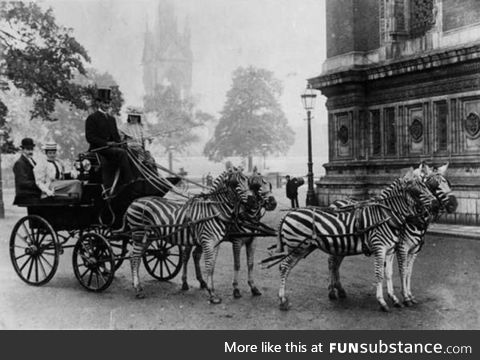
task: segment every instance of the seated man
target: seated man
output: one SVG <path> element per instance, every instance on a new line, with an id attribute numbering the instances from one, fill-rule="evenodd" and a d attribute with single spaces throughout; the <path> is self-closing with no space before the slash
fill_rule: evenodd
<path id="1" fill-rule="evenodd" d="M 74 199 L 81 199 L 81 181 L 72 179 L 70 180 L 65 180 L 66 177 L 71 177 L 71 174 L 66 174 L 62 163 L 56 159 L 57 149 L 57 144 L 53 142 L 48 142 L 43 148 L 47 157 L 35 166 L 34 171 L 36 185 L 41 189 L 42 193 L 41 198 L 56 196 Z"/>
<path id="2" fill-rule="evenodd" d="M 15 194 L 14 204 L 19 204 L 30 201 L 32 199 L 37 199 L 41 196 L 41 191 L 35 183 L 34 168 L 36 163 L 33 159 L 33 152 L 35 145 L 34 141 L 30 138 L 24 138 L 21 142 L 21 157 L 14 163 L 13 169 L 15 180 Z"/>
<path id="3" fill-rule="evenodd" d="M 107 160 L 110 166 L 116 166 L 120 171 L 120 175 L 122 179 L 120 184 L 128 185 L 135 180 L 128 157 L 127 151 L 119 146 L 121 141 L 117 127 L 115 118 L 108 113 L 110 107 L 111 97 L 111 89 L 98 89 L 98 94 L 96 98 L 96 102 L 97 110 L 86 119 L 85 131 L 86 139 L 90 146 L 89 151 L 94 151 Z M 114 176 L 107 171 L 104 177 L 104 186 L 110 191 L 108 196 L 112 196 L 113 189 L 111 189 L 114 184 Z"/>

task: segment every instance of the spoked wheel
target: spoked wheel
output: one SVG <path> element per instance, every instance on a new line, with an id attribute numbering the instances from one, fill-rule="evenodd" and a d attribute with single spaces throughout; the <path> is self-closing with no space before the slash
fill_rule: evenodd
<path id="1" fill-rule="evenodd" d="M 94 232 L 90 232 L 82 235 L 75 245 L 73 252 L 73 267 L 74 273 L 77 279 L 83 287 L 90 291 L 96 292 L 100 292 L 109 287 L 113 280 L 115 269 L 115 265 L 113 253 L 109 244 L 105 238 L 99 234 Z"/>
<path id="2" fill-rule="evenodd" d="M 113 252 L 115 264 L 115 270 L 118 270 L 123 263 L 127 254 L 128 249 L 127 248 L 129 240 L 128 236 L 122 235 L 112 235 L 112 231 L 108 228 L 101 227 L 93 229 L 93 231 L 103 236 L 109 243 Z"/>
<path id="3" fill-rule="evenodd" d="M 19 277 L 25 282 L 31 285 L 38 286 L 44 285 L 50 281 L 58 268 L 60 247 L 58 240 L 57 235 L 49 223 L 41 217 L 36 215 L 29 215 L 19 220 L 13 228 L 10 239 L 10 257 L 14 268 Z"/>
<path id="4" fill-rule="evenodd" d="M 157 238 L 149 244 L 142 257 L 144 265 L 148 273 L 153 277 L 161 281 L 165 281 L 173 279 L 178 274 L 182 266 L 181 258 L 182 260 L 182 248 L 179 246 L 170 244 L 164 240 Z"/>

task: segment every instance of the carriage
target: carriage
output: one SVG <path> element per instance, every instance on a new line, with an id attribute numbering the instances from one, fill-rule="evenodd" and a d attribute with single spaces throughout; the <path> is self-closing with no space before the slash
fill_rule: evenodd
<path id="1" fill-rule="evenodd" d="M 14 269 L 22 281 L 31 285 L 40 286 L 49 282 L 57 271 L 60 257 L 67 248 L 73 248 L 72 257 L 72 265 L 75 276 L 83 287 L 90 291 L 99 292 L 109 287 L 113 280 L 115 272 L 127 257 L 127 249 L 131 236 L 130 232 L 122 229 L 123 215 L 136 193 L 163 197 L 171 188 L 180 181 L 180 177 L 169 177 L 162 188 L 154 187 L 146 180 L 141 180 L 122 189 L 116 198 L 105 200 L 102 179 L 105 162 L 96 152 L 80 154 L 75 166 L 79 171 L 79 178 L 82 182 L 82 194 L 78 197 L 61 198 L 29 199 L 16 205 L 27 208 L 27 214 L 15 224 L 11 233 L 9 247 L 10 256 Z M 142 257 L 145 268 L 150 275 L 159 280 L 169 280 L 175 277 L 181 269 L 182 247 L 169 244 L 152 229 Z"/>

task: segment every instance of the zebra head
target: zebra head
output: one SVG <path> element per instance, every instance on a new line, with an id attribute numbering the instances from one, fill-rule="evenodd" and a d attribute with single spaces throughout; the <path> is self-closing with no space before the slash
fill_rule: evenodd
<path id="1" fill-rule="evenodd" d="M 426 185 L 438 200 L 440 204 L 440 208 L 438 209 L 437 213 L 444 208 L 448 213 L 452 213 L 456 211 L 458 204 L 456 197 L 453 193 L 450 182 L 445 177 L 449 164 L 447 163 L 438 168 L 434 169 L 423 163 L 422 163 L 416 171 L 422 176 Z"/>
<path id="2" fill-rule="evenodd" d="M 259 209 L 264 207 L 266 211 L 272 211 L 276 209 L 277 203 L 275 197 L 273 196 L 271 183 L 267 181 L 265 177 L 259 174 L 253 174 L 249 179 L 249 186 L 250 190 L 254 193 L 257 199 L 257 205 L 259 205 Z"/>
<path id="3" fill-rule="evenodd" d="M 231 167 L 217 178 L 214 182 L 213 186 L 213 190 L 221 188 L 225 188 L 229 195 L 231 201 L 235 202 L 236 206 L 242 206 L 248 208 L 256 207 L 257 201 L 255 195 L 250 188 L 249 183 L 248 177 L 244 174 L 242 170 L 234 167 Z"/>

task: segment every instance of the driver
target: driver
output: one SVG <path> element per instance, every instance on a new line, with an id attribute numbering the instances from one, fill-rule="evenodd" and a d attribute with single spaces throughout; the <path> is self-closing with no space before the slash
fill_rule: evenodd
<path id="1" fill-rule="evenodd" d="M 90 146 L 89 151 L 95 151 L 105 158 L 109 165 L 119 169 L 121 179 L 118 184 L 128 185 L 135 180 L 129 161 L 127 152 L 124 148 L 120 147 L 121 143 L 121 139 L 117 127 L 115 118 L 109 114 L 111 98 L 111 88 L 99 88 L 95 103 L 97 110 L 86 118 L 85 131 L 86 139 Z M 111 173 L 108 168 L 104 181 L 104 185 L 108 190 L 112 185 L 115 172 Z M 112 191 L 110 191 L 110 196 L 113 197 Z"/>

